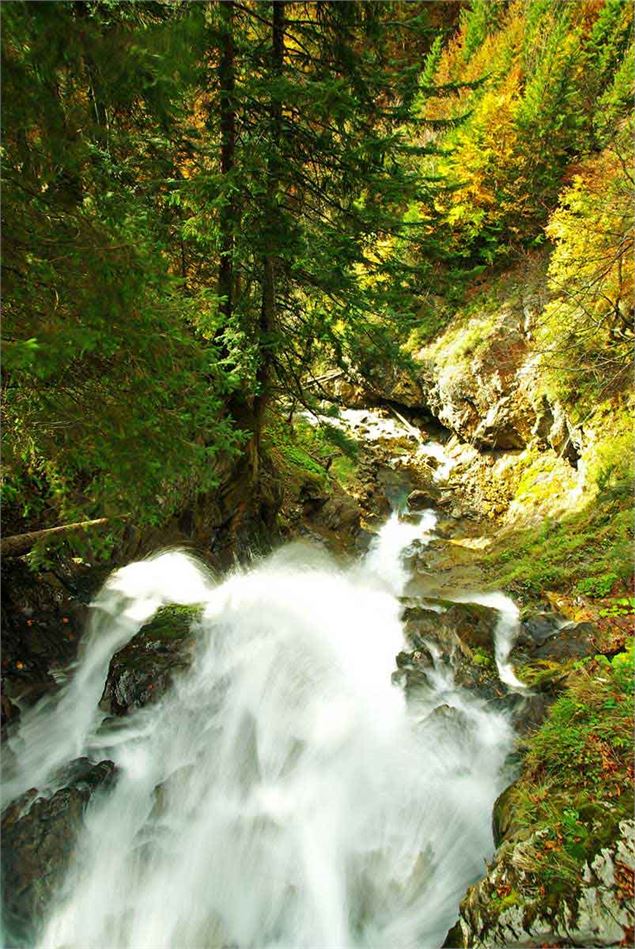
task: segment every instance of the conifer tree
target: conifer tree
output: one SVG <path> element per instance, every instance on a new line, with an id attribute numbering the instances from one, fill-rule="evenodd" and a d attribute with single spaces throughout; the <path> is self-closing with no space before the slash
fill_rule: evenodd
<path id="1" fill-rule="evenodd" d="M 159 522 L 194 495 L 216 484 L 216 459 L 236 441 L 223 409 L 224 374 L 214 347 L 195 334 L 191 321 L 198 303 L 183 296 L 177 277 L 173 211 L 165 201 L 166 185 L 184 145 L 174 139 L 196 66 L 189 53 L 197 42 L 196 21 L 163 4 L 93 3 L 18 3 L 3 7 L 3 141 L 4 439 L 6 515 L 21 513 L 54 522 L 96 515 L 129 515 L 139 521 Z"/>

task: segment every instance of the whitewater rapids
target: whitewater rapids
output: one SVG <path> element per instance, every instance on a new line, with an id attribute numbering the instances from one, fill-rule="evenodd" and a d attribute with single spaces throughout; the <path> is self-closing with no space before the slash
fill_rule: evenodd
<path id="1" fill-rule="evenodd" d="M 493 850 L 490 821 L 493 802 L 504 786 L 502 767 L 514 740 L 508 717 L 455 685 L 450 667 L 439 662 L 426 694 L 411 703 L 391 680 L 397 654 L 405 648 L 399 598 L 409 577 L 402 556 L 412 543 L 426 544 L 434 534 L 435 514 L 426 511 L 416 523 L 391 516 L 366 556 L 354 567 L 343 568 L 324 553 L 302 544 L 291 544 L 249 569 L 216 583 L 202 566 L 182 552 L 168 552 L 114 572 L 93 604 L 93 617 L 75 673 L 59 694 L 28 711 L 11 743 L 17 764 L 3 784 L 5 802 L 33 785 L 46 791 L 57 768 L 79 755 L 115 761 L 116 783 L 90 803 L 72 867 L 50 914 L 43 922 L 37 944 L 44 949 L 429 949 L 440 946 L 457 915 L 458 902 Z M 158 704 L 140 710 L 122 720 L 105 720 L 98 707 L 110 659 L 164 603 L 202 603 L 193 663 Z M 506 656 L 509 644 L 501 641 L 496 654 L 512 683 Z M 501 631 L 509 639 L 509 621 L 501 613 Z"/>

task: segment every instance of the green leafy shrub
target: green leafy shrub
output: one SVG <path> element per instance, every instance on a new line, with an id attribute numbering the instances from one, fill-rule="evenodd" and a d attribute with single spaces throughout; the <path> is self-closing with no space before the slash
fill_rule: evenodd
<path id="1" fill-rule="evenodd" d="M 596 598 L 601 598 L 609 595 L 613 587 L 619 579 L 617 575 L 613 573 L 609 573 L 600 576 L 587 578 L 578 581 L 575 587 L 576 592 Z"/>

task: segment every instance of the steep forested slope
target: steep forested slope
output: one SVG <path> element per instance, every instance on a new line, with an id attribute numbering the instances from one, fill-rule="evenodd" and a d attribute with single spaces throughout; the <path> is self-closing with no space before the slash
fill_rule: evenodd
<path id="1" fill-rule="evenodd" d="M 447 321 L 479 272 L 512 264 L 545 241 L 556 248 L 549 266 L 549 300 L 533 330 L 550 387 L 581 410 L 626 385 L 629 345 L 628 132 L 631 9 L 620 0 L 571 4 L 537 0 L 525 3 L 419 4 L 217 4 L 107 3 L 11 4 L 3 14 L 4 110 L 5 516 L 14 531 L 88 517 L 111 517 L 111 540 L 122 530 L 115 518 L 159 524 L 222 481 L 234 462 L 248 451 L 254 473 L 261 428 L 275 417 L 280 396 L 310 401 L 307 379 L 330 365 L 366 369 L 398 358 L 399 344 L 422 342 Z"/>

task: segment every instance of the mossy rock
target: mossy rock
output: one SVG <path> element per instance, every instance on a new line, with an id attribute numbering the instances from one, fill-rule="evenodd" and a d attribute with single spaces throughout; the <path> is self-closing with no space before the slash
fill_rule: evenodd
<path id="1" fill-rule="evenodd" d="M 418 674 L 406 673 L 405 680 L 406 690 L 427 682 L 425 669 L 430 663 L 426 641 L 432 642 L 440 649 L 443 660 L 452 666 L 456 685 L 474 691 L 487 700 L 502 700 L 506 695 L 506 689 L 501 685 L 494 657 L 493 633 L 498 617 L 497 611 L 471 604 L 460 604 L 435 599 L 434 605 L 439 606 L 443 612 L 438 612 L 425 605 L 418 606 L 409 599 L 405 599 L 404 624 L 406 636 L 417 651 L 407 657 L 424 657 L 423 663 L 424 669 L 420 669 L 422 660 L 413 661 Z"/>
<path id="2" fill-rule="evenodd" d="M 114 655 L 111 661 L 100 706 L 103 710 L 115 715 L 125 715 L 134 710 L 157 701 L 165 695 L 172 683 L 175 674 L 188 668 L 191 662 L 194 644 L 192 629 L 194 622 L 201 616 L 201 607 L 170 605 L 158 611 L 151 621 L 145 625 L 131 641 Z"/>
<path id="3" fill-rule="evenodd" d="M 495 845 L 499 848 L 504 838 L 516 831 L 514 798 L 515 784 L 512 784 L 499 795 L 494 804 L 492 816 L 492 828 Z"/>
<path id="4" fill-rule="evenodd" d="M 459 603 L 439 598 L 427 598 L 426 603 L 406 607 L 403 615 L 406 625 L 406 635 L 422 638 L 431 638 L 443 645 L 445 641 L 453 641 L 458 637 L 462 646 L 472 651 L 478 650 L 481 655 L 492 655 L 494 648 L 494 633 L 499 617 L 498 611 L 489 607 L 471 603 Z"/>
<path id="5" fill-rule="evenodd" d="M 202 616 L 202 607 L 198 605 L 180 605 L 172 604 L 160 609 L 150 621 L 142 627 L 136 637 L 154 641 L 158 640 L 162 641 L 188 638 L 192 636 L 192 624 Z"/>
<path id="6" fill-rule="evenodd" d="M 516 673 L 522 682 L 533 690 L 544 693 L 556 695 L 566 688 L 566 679 L 572 668 L 572 662 L 561 662 L 550 660 L 536 659 L 519 664 L 518 657 L 514 652 L 511 657 L 516 659 Z"/>

